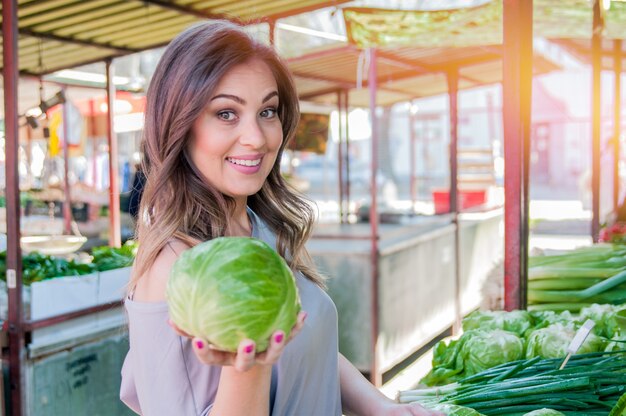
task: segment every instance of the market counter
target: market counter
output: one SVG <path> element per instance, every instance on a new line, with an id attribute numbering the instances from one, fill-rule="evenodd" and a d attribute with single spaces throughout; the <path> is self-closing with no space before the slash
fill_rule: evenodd
<path id="1" fill-rule="evenodd" d="M 379 225 L 378 298 L 377 371 L 382 374 L 423 347 L 451 326 L 455 320 L 455 228 L 450 215 L 416 217 L 406 224 L 383 224 Z M 370 229 L 369 224 L 328 225 L 320 223 L 307 247 L 321 271 L 329 277 L 328 284 L 329 293 L 337 307 L 339 315 L 339 350 L 361 371 L 370 373 L 372 361 L 372 271 Z M 492 211 L 459 215 L 459 246 L 461 310 L 466 313 L 477 307 L 480 301 L 480 288 L 487 274 L 503 254 L 502 223 L 502 209 Z"/>

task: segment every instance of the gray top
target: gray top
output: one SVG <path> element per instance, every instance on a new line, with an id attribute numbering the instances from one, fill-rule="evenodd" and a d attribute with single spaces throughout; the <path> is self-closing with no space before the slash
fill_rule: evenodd
<path id="1" fill-rule="evenodd" d="M 149 416 L 176 416 L 208 415 L 215 397 L 220 377 L 220 367 L 204 365 L 196 359 L 190 340 L 177 335 L 168 325 L 168 307 L 166 302 L 146 303 L 126 299 L 125 305 L 128 316 L 130 348 L 123 365 L 120 399 L 138 414 Z M 295 274 L 303 309 L 308 315 L 302 330 L 287 346 L 272 369 L 270 400 L 271 415 L 332 416 L 341 414 L 338 362 L 338 344 L 337 313 L 334 303 L 324 291 L 300 273 Z M 255 213 L 248 209 L 253 230 L 252 236 L 261 239 L 274 248 L 276 244 L 275 236 L 267 226 Z"/>

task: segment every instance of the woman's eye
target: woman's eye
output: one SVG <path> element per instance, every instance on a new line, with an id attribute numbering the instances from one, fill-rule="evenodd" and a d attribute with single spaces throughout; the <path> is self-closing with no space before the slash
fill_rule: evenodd
<path id="1" fill-rule="evenodd" d="M 261 117 L 266 118 L 272 118 L 276 116 L 277 110 L 274 108 L 269 108 L 264 110 L 260 113 Z"/>
<path id="2" fill-rule="evenodd" d="M 234 112 L 230 111 L 222 111 L 217 114 L 217 116 L 221 119 L 227 121 L 232 121 L 234 120 L 236 116 L 235 116 Z"/>

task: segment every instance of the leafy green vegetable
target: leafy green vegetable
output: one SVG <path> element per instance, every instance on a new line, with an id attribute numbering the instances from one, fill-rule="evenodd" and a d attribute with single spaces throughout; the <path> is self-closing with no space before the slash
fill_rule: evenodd
<path id="1" fill-rule="evenodd" d="M 550 326 L 533 331 L 527 338 L 526 354 L 526 358 L 538 357 L 547 358 L 564 358 L 567 354 L 567 348 L 576 334 L 576 328 L 575 324 L 565 325 L 558 323 Z M 602 351 L 605 343 L 603 339 L 592 333 L 588 335 L 578 352 L 579 354 Z"/>
<path id="2" fill-rule="evenodd" d="M 201 337 L 222 350 L 235 351 L 242 340 L 249 338 L 256 342 L 256 351 L 261 352 L 267 349 L 269 338 L 274 331 L 281 330 L 288 336 L 296 320 L 300 307 L 299 297 L 293 274 L 284 260 L 267 244 L 257 239 L 244 237 L 220 237 L 200 244 L 183 252 L 172 267 L 166 291 L 171 319 L 179 328 L 191 335 Z"/>
<path id="3" fill-rule="evenodd" d="M 22 280 L 24 285 L 28 286 L 33 283 L 52 278 L 66 276 L 78 276 L 92 273 L 96 270 L 94 265 L 90 263 L 80 263 L 73 260 L 69 261 L 65 259 L 46 255 L 36 252 L 32 252 L 22 256 Z M 0 279 L 6 280 L 6 251 L 0 252 Z"/>
<path id="4" fill-rule="evenodd" d="M 591 306 L 581 309 L 580 314 L 581 321 L 588 319 L 595 321 L 594 332 L 597 335 L 608 338 L 613 338 L 618 336 L 621 334 L 626 335 L 626 327 L 622 327 L 618 312 L 626 309 L 626 306 L 622 305 L 617 306 L 608 304 L 592 304 Z"/>
<path id="5" fill-rule="evenodd" d="M 520 337 L 511 332 L 496 329 L 494 330 L 471 330 L 462 335 L 467 338 L 461 349 L 461 353 L 465 366 L 465 376 L 469 376 L 501 364 L 520 359 L 524 357 L 524 345 Z"/>
<path id="6" fill-rule="evenodd" d="M 451 342 L 446 346 L 445 342 L 440 342 L 436 345 L 434 351 L 432 369 L 419 383 L 431 386 L 449 383 L 501 364 L 523 358 L 524 350 L 523 340 L 514 333 L 497 329 L 491 330 L 474 329 L 466 332 L 457 340 Z"/>
<path id="7" fill-rule="evenodd" d="M 542 408 L 544 409 L 539 409 L 525 414 L 524 416 L 557 416 L 561 415 L 564 416 L 564 413 L 552 409 L 546 408 Z"/>
<path id="8" fill-rule="evenodd" d="M 138 247 L 137 243 L 129 239 L 123 246 L 119 248 L 107 246 L 94 247 L 92 250 L 93 262 L 96 266 L 98 271 L 103 271 L 132 266 Z"/>
<path id="9" fill-rule="evenodd" d="M 471 313 L 463 319 L 462 324 L 463 330 L 480 329 L 486 330 L 491 329 L 499 329 L 515 333 L 521 336 L 532 326 L 532 317 L 527 311 L 519 310 L 509 312 L 503 311 L 475 311 Z"/>
<path id="10" fill-rule="evenodd" d="M 624 393 L 619 399 L 611 410 L 609 416 L 626 416 L 626 393 Z"/>
<path id="11" fill-rule="evenodd" d="M 471 408 L 452 404 L 440 403 L 435 404 L 425 404 L 424 407 L 433 410 L 439 411 L 449 416 L 483 416 L 482 414 L 475 410 Z"/>

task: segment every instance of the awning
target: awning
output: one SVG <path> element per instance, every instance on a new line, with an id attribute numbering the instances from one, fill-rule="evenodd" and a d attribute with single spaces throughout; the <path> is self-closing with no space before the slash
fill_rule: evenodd
<path id="1" fill-rule="evenodd" d="M 383 106 L 417 98 L 447 93 L 448 89 L 445 72 L 458 69 L 460 74 L 459 89 L 465 89 L 502 82 L 502 67 L 501 46 L 491 46 L 456 48 L 423 48 L 419 47 L 379 48 L 377 53 L 378 57 L 377 104 Z M 369 106 L 369 92 L 367 88 L 367 70 L 366 53 L 354 46 L 347 46 L 320 51 L 288 60 L 289 66 L 295 77 L 300 99 L 325 104 L 336 104 L 338 90 L 349 90 L 349 105 L 365 107 Z M 533 66 L 535 74 L 546 73 L 560 68 L 557 64 L 539 54 L 535 54 Z"/>
<path id="2" fill-rule="evenodd" d="M 18 0 L 19 66 L 21 74 L 46 74 L 59 70 L 99 61 L 165 45 L 180 32 L 192 24 L 207 19 L 225 18 L 243 23 L 256 23 L 269 21 L 347 2 L 349 0 L 257 0 L 235 1 L 212 0 Z"/>
<path id="3" fill-rule="evenodd" d="M 493 0 L 479 6 L 448 10 L 422 11 L 347 7 L 343 9 L 347 33 L 350 42 L 362 48 L 369 47 L 409 45 L 427 47 L 455 47 L 497 44 L 502 44 L 502 0 Z M 587 39 L 591 38 L 592 19 L 592 3 L 588 0 L 533 0 L 533 31 L 536 36 L 550 38 Z M 626 37 L 626 3 L 612 0 L 610 9 L 605 12 L 605 29 L 603 35 L 605 39 L 622 39 Z"/>

